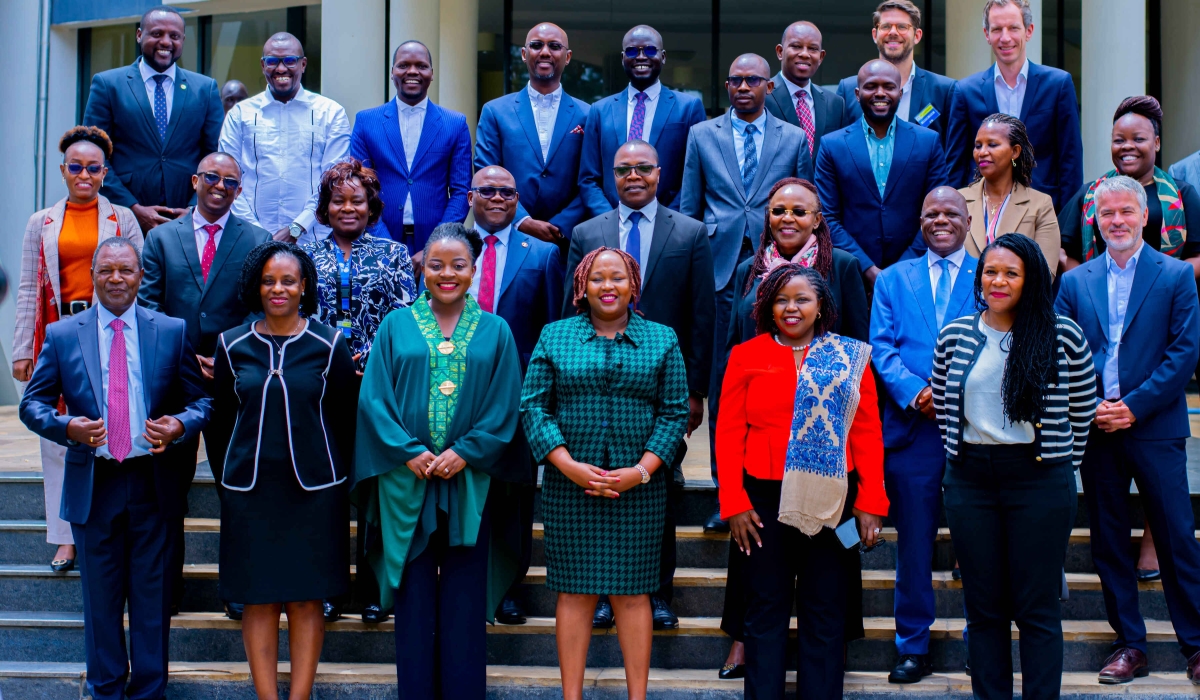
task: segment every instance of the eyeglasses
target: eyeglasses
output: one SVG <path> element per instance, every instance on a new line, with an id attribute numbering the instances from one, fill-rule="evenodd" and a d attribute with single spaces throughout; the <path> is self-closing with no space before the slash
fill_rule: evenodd
<path id="1" fill-rule="evenodd" d="M 101 164 L 92 164 L 85 166 L 79 163 L 70 163 L 65 165 L 68 172 L 73 175 L 79 175 L 85 168 L 90 175 L 97 176 L 101 173 L 105 166 Z"/>
<path id="2" fill-rule="evenodd" d="M 493 199 L 498 193 L 504 201 L 510 201 L 517 197 L 517 190 L 512 187 L 483 186 L 470 189 L 475 192 L 484 199 Z"/>
<path id="3" fill-rule="evenodd" d="M 281 57 L 273 56 L 263 56 L 262 61 L 263 65 L 268 68 L 275 68 L 281 63 L 288 68 L 294 67 L 305 57 L 301 56 L 290 55 Z"/>
<path id="4" fill-rule="evenodd" d="M 227 190 L 236 190 L 240 185 L 240 181 L 232 177 L 223 177 L 214 172 L 209 171 L 205 172 L 197 173 L 209 187 L 214 186 L 219 182 L 222 182 Z"/>
<path id="5" fill-rule="evenodd" d="M 544 42 L 540 40 L 535 40 L 528 42 L 527 47 L 533 51 L 540 51 L 547 46 L 552 52 L 558 52 L 566 48 L 562 43 L 556 41 L 548 42 Z"/>
<path id="6" fill-rule="evenodd" d="M 884 23 L 877 26 L 877 31 L 884 33 L 889 33 L 894 29 L 900 33 L 909 33 L 914 28 L 912 24 L 902 23 L 896 24 Z"/>
<path id="7" fill-rule="evenodd" d="M 730 86 L 738 89 L 744 81 L 747 86 L 751 88 L 757 88 L 763 84 L 768 78 L 757 76 L 728 76 L 727 81 Z"/>
<path id="8" fill-rule="evenodd" d="M 659 166 L 654 164 L 641 163 L 631 166 L 623 165 L 614 167 L 613 171 L 616 177 L 622 178 L 626 177 L 636 170 L 639 175 L 645 176 L 649 175 L 656 170 Z"/>
<path id="9" fill-rule="evenodd" d="M 658 47 L 651 45 L 643 47 L 635 47 L 633 46 L 625 47 L 623 51 L 625 58 L 634 59 L 638 57 L 639 53 L 643 54 L 648 58 L 655 58 L 659 52 Z"/>
<path id="10" fill-rule="evenodd" d="M 803 218 L 809 215 L 819 213 L 815 211 L 802 209 L 793 209 L 782 207 L 775 207 L 770 210 L 771 215 L 775 217 L 782 217 L 789 213 L 796 218 Z"/>
<path id="11" fill-rule="evenodd" d="M 886 541 L 883 537 L 877 535 L 876 539 L 875 544 L 868 546 L 864 543 L 859 543 L 859 553 L 866 553 L 870 552 L 878 547 Z"/>

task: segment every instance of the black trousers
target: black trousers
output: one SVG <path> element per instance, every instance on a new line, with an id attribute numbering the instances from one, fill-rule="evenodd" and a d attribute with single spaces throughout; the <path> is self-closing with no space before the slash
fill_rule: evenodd
<path id="1" fill-rule="evenodd" d="M 1056 462 L 1037 461 L 1034 445 L 963 445 L 958 459 L 948 460 L 943 482 L 946 514 L 962 576 L 974 694 L 980 700 L 1012 699 L 1013 693 L 1013 669 L 1011 651 L 1011 621 L 1017 624 L 1023 680 L 1022 697 L 1026 700 L 1043 700 L 1059 698 L 1063 665 L 1063 642 L 1060 599 L 1065 554 L 1077 505 L 1076 476 L 1069 459 Z"/>

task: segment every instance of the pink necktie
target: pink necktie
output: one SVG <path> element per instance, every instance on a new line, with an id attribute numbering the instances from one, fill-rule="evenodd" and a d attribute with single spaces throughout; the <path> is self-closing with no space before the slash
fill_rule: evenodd
<path id="1" fill-rule="evenodd" d="M 807 138 L 808 148 L 811 156 L 813 152 L 815 140 L 815 125 L 803 90 L 798 90 L 795 94 L 797 116 L 801 126 L 806 134 Z"/>
<path id="2" fill-rule="evenodd" d="M 632 116 L 628 136 L 628 140 L 643 139 L 643 134 L 646 108 L 645 107 L 645 102 L 648 96 L 645 92 L 639 92 L 635 95 L 636 103 Z"/>
<path id="3" fill-rule="evenodd" d="M 479 297 L 478 301 L 482 309 L 487 312 L 492 313 L 494 308 L 496 265 L 496 245 L 498 241 L 498 237 L 492 234 L 485 236 L 486 249 L 483 256 L 483 265 L 482 276 L 479 289 Z"/>
<path id="4" fill-rule="evenodd" d="M 209 224 L 202 227 L 208 235 L 201 257 L 201 269 L 204 282 L 206 282 L 214 259 L 216 250 L 215 237 L 216 233 L 221 230 L 221 226 L 216 224 Z"/>
<path id="5" fill-rule="evenodd" d="M 124 323 L 120 318 L 114 320 L 109 324 L 113 331 L 113 337 L 110 349 L 107 414 L 108 418 L 106 428 L 108 439 L 107 445 L 110 453 L 115 461 L 122 462 L 131 450 L 131 438 L 128 396 L 128 376 L 126 354 L 126 341 L 123 333 Z"/>

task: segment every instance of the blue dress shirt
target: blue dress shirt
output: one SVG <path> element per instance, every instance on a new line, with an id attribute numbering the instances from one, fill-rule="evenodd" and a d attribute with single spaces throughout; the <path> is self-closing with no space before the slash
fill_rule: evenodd
<path id="1" fill-rule="evenodd" d="M 732 126 L 735 151 L 738 165 L 739 173 L 744 171 L 745 150 L 744 145 L 746 128 L 749 124 L 753 123 L 757 128 L 752 138 L 760 164 L 763 158 L 763 143 L 765 136 L 766 110 L 753 122 L 746 122 L 738 117 L 731 107 L 730 114 Z"/>
<path id="2" fill-rule="evenodd" d="M 892 119 L 885 135 L 882 139 L 876 136 L 874 128 L 869 124 L 864 116 L 860 121 L 864 132 L 869 157 L 874 176 L 881 198 L 885 195 L 888 174 L 891 167 L 894 150 L 896 127 L 896 118 Z"/>
<path id="3" fill-rule="evenodd" d="M 1108 317 L 1108 336 L 1109 344 L 1106 361 L 1102 372 L 1103 390 L 1105 399 L 1119 399 L 1121 395 L 1119 380 L 1119 352 L 1129 298 L 1143 244 L 1139 242 L 1137 250 L 1129 260 L 1123 270 L 1107 252 L 1104 253 L 1107 275 Z"/>
<path id="4" fill-rule="evenodd" d="M 150 445 L 142 436 L 148 416 L 143 393 L 143 381 L 136 309 L 134 304 L 119 317 L 125 324 L 123 331 L 126 346 L 127 372 L 128 379 L 129 427 L 131 435 L 131 449 L 125 460 L 150 454 Z M 99 345 L 102 380 L 102 395 L 99 399 L 101 412 L 106 428 L 111 425 L 108 414 L 109 374 L 109 359 L 114 332 L 110 325 L 118 317 L 101 304 L 96 305 L 99 328 Z M 96 456 L 105 459 L 114 459 L 106 444 L 96 448 Z"/>

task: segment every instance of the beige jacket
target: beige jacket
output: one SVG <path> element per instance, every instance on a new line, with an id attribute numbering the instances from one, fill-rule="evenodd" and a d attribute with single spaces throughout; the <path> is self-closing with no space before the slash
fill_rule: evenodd
<path id="1" fill-rule="evenodd" d="M 1042 250 L 1052 275 L 1057 272 L 1060 243 L 1060 232 L 1051 196 L 1017 183 L 1001 218 L 997 232 L 1001 235 L 1008 233 L 1021 233 L 1033 239 Z M 984 218 L 983 181 L 981 180 L 958 190 L 967 200 L 968 212 L 971 217 L 971 225 L 964 247 L 971 256 L 978 257 L 987 244 Z"/>

